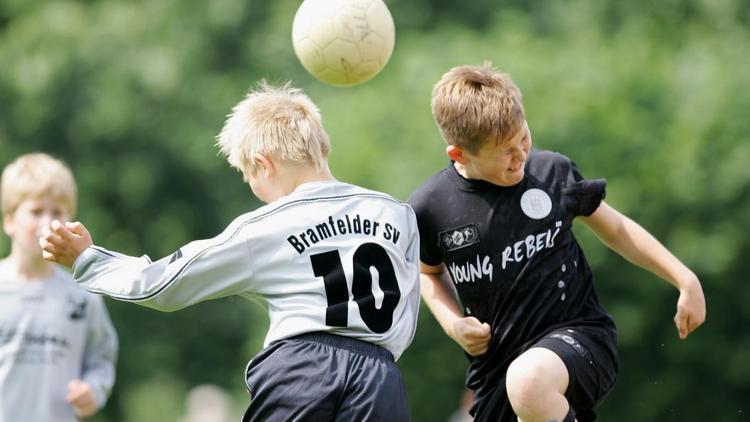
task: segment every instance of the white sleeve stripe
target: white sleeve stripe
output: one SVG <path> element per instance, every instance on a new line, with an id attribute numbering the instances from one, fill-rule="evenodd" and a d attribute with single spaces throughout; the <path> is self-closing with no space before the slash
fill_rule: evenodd
<path id="1" fill-rule="evenodd" d="M 118 295 L 107 292 L 106 294 L 116 299 L 130 301 L 143 301 L 151 299 L 161 293 L 177 280 L 187 269 L 187 267 L 209 250 L 222 245 L 233 240 L 236 235 L 246 226 L 271 216 L 287 208 L 305 203 L 343 199 L 360 196 L 367 196 L 387 200 L 401 205 L 408 206 L 406 203 L 397 200 L 388 196 L 368 193 L 353 194 L 315 198 L 301 199 L 282 204 L 275 208 L 263 214 L 251 217 L 247 220 L 242 222 L 238 228 L 225 240 L 220 243 L 208 246 L 203 250 L 197 253 L 180 268 L 180 270 L 160 287 L 152 292 L 141 296 L 127 295 Z M 92 247 L 93 250 L 117 259 L 121 258 L 107 251 L 97 247 Z"/>
<path id="2" fill-rule="evenodd" d="M 91 249 L 114 258 L 119 258 L 114 254 L 105 249 L 99 247 L 95 245 L 91 245 Z"/>

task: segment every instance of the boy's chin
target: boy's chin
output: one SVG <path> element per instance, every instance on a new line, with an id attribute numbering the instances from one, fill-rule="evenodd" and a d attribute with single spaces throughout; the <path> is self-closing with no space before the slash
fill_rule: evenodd
<path id="1" fill-rule="evenodd" d="M 36 245 L 37 246 L 30 246 L 25 248 L 21 248 L 23 249 L 23 253 L 25 256 L 33 258 L 35 260 L 44 261 L 42 254 L 43 250 L 40 246 Z"/>
<path id="2" fill-rule="evenodd" d="M 508 182 L 510 186 L 516 185 L 522 181 L 525 175 L 523 168 L 518 171 L 512 172 L 511 172 L 507 175 L 506 179 Z"/>

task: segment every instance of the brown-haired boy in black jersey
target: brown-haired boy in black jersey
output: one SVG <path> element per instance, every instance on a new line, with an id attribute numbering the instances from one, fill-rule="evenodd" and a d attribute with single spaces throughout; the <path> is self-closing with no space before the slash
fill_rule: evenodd
<path id="1" fill-rule="evenodd" d="M 674 322 L 682 339 L 703 323 L 707 309 L 699 279 L 647 231 L 603 201 L 606 181 L 584 179 L 571 159 L 553 152 L 531 149 L 532 142 L 519 91 L 509 76 L 488 66 L 459 66 L 447 72 L 432 90 L 432 113 L 446 143 L 450 165 L 426 181 L 413 194 L 409 202 L 416 211 L 421 239 L 422 296 L 442 327 L 472 357 L 466 385 L 474 391 L 473 413 L 476 421 L 590 421 L 596 418 L 593 409 L 612 388 L 617 373 L 616 328 L 610 316 L 601 307 L 594 292 L 590 268 L 572 232 L 572 220 L 577 217 L 591 229 L 603 243 L 633 263 L 668 281 L 680 291 Z"/>

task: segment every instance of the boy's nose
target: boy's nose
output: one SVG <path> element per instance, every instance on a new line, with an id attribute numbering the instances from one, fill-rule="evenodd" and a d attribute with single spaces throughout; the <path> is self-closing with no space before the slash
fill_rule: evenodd
<path id="1" fill-rule="evenodd" d="M 523 162 L 526 160 L 527 156 L 527 151 L 521 148 L 518 148 L 515 150 L 514 157 L 518 162 Z"/>
<path id="2" fill-rule="evenodd" d="M 44 214 L 40 216 L 39 222 L 40 227 L 45 227 L 49 225 L 54 219 L 52 215 L 48 213 L 44 213 Z"/>

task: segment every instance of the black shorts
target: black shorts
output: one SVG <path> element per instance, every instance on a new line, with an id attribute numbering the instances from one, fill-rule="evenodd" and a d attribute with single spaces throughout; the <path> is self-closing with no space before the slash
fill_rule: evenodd
<path id="1" fill-rule="evenodd" d="M 251 396 L 251 401 L 242 421 L 410 421 L 410 413 L 405 384 L 390 352 L 378 345 L 332 334 L 318 332 L 306 334 L 276 342 L 262 351 L 249 363 L 246 373 L 246 384 Z"/>
<path id="2" fill-rule="evenodd" d="M 585 331 L 587 327 L 567 327 L 552 331 L 528 347 L 542 347 L 550 350 L 559 356 L 567 367 L 569 375 L 569 383 L 565 396 L 575 411 L 577 422 L 590 422 L 596 419 L 594 408 L 612 388 L 617 374 L 619 365 L 614 344 L 610 347 L 603 341 L 598 340 Z M 475 391 L 475 401 L 472 411 L 475 422 L 515 422 L 517 418 L 508 399 L 504 375 L 482 390 Z"/>
<path id="3" fill-rule="evenodd" d="M 532 347 L 541 347 L 551 350 L 559 356 L 567 367 L 569 375 L 569 383 L 565 396 L 575 411 L 578 422 L 588 422 L 596 420 L 595 406 L 602 401 L 613 387 L 619 367 L 616 352 L 607 347 L 581 330 L 572 327 L 555 330 L 536 342 Z"/>

